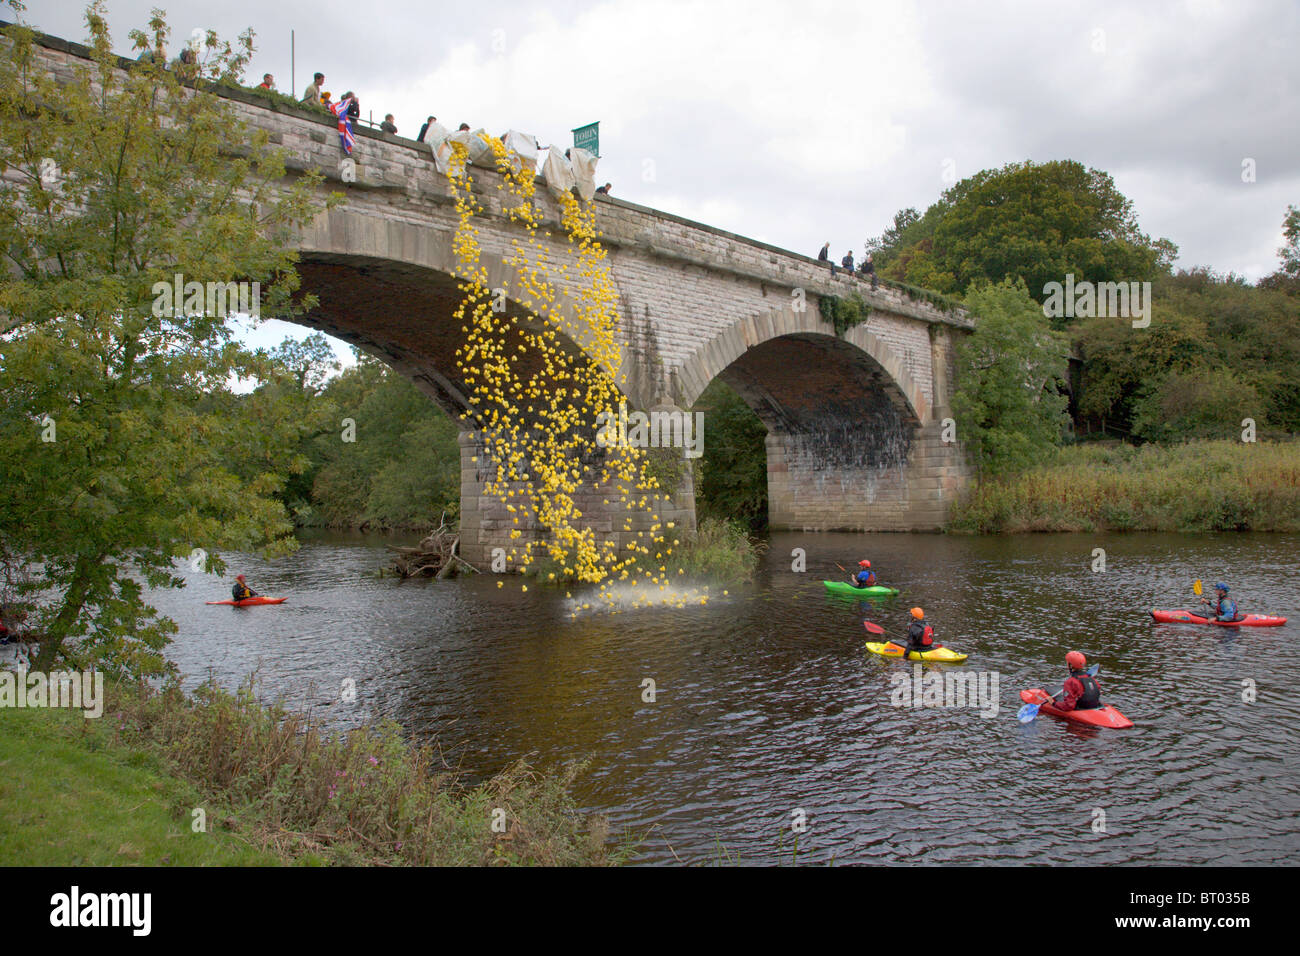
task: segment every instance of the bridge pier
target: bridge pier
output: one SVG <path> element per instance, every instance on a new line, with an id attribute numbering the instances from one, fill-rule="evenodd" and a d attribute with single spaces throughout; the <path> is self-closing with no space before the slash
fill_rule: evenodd
<path id="1" fill-rule="evenodd" d="M 530 543 L 544 541 L 545 531 L 533 520 L 516 518 L 496 496 L 487 493 L 487 484 L 492 475 L 492 467 L 476 432 L 463 430 L 458 437 L 461 460 L 461 491 L 460 554 L 467 561 L 484 571 L 491 569 L 494 549 L 501 548 L 507 557 L 507 570 L 517 570 L 522 562 L 508 559 L 511 551 L 521 552 Z M 614 542 L 619 551 L 625 551 L 632 542 L 648 544 L 652 518 L 644 511 L 630 511 L 620 506 L 617 489 L 612 486 L 597 485 L 581 489 L 574 499 L 583 526 L 592 528 L 599 540 Z M 655 512 L 663 523 L 672 522 L 674 527 L 667 537 L 687 535 L 695 531 L 694 488 L 692 471 L 686 466 L 673 494 L 663 501 Z M 511 531 L 520 530 L 519 538 L 511 538 Z M 630 521 L 630 531 L 624 527 Z"/>

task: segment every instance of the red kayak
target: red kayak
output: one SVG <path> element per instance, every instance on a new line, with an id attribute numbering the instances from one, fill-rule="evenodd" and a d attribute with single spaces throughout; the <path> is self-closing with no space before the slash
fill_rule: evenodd
<path id="1" fill-rule="evenodd" d="M 1134 723 L 1112 706 L 1106 705 L 1099 708 L 1065 711 L 1059 710 L 1050 703 L 1043 703 L 1053 699 L 1041 688 L 1020 691 L 1020 697 L 1026 704 L 1041 704 L 1040 712 L 1062 719 L 1088 725 L 1120 729 L 1133 727 Z"/>
<path id="2" fill-rule="evenodd" d="M 210 602 L 204 602 L 209 605 L 224 605 L 240 607 L 263 605 L 277 605 L 286 601 L 286 598 L 272 598 L 260 596 L 256 596 L 237 601 L 233 600 L 229 600 Z"/>
<path id="3" fill-rule="evenodd" d="M 1219 621 L 1185 610 L 1164 610 L 1156 609 L 1151 612 L 1154 621 L 1164 623 L 1179 623 L 1212 624 L 1228 627 L 1251 626 L 1280 626 L 1287 623 L 1287 618 L 1279 616 L 1269 615 L 1248 614 L 1236 621 Z"/>

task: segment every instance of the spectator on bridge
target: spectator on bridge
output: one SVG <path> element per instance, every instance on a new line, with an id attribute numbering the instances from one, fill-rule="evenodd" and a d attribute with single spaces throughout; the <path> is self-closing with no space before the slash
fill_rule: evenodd
<path id="1" fill-rule="evenodd" d="M 430 115 L 421 127 L 417 137 L 417 141 L 424 142 L 427 131 L 432 124 L 436 122 L 436 116 Z"/>
<path id="2" fill-rule="evenodd" d="M 470 127 L 467 123 L 463 123 L 458 127 L 458 131 L 470 131 Z"/>
<path id="3" fill-rule="evenodd" d="M 597 188 L 595 191 L 598 194 L 609 195 L 612 184 L 608 182 L 602 186 Z"/>
<path id="4" fill-rule="evenodd" d="M 301 102 L 310 106 L 319 108 L 322 104 L 322 92 L 321 87 L 325 79 L 324 74 L 318 72 L 314 74 L 313 82 L 306 89 L 303 95 Z"/>
<path id="5" fill-rule="evenodd" d="M 328 111 L 332 111 L 333 103 L 330 91 L 323 91 L 320 96 L 318 105 Z"/>
<path id="6" fill-rule="evenodd" d="M 862 275 L 870 275 L 871 285 L 873 292 L 877 289 L 878 282 L 873 262 L 873 253 L 867 253 L 866 257 L 862 262 L 860 270 Z"/>
<path id="7" fill-rule="evenodd" d="M 843 258 L 841 262 L 842 267 L 846 270 L 849 275 L 852 276 L 854 269 L 854 259 L 851 249 Z"/>
<path id="8" fill-rule="evenodd" d="M 273 75 L 269 73 L 264 73 L 262 84 L 259 84 L 258 89 L 273 91 L 275 87 Z"/>
<path id="9" fill-rule="evenodd" d="M 386 115 L 384 120 L 381 124 L 381 130 L 386 133 L 393 134 L 397 134 L 397 128 L 394 122 L 394 117 L 391 113 Z"/>
<path id="10" fill-rule="evenodd" d="M 351 100 L 346 113 L 351 121 L 359 121 L 359 100 L 353 91 L 349 90 L 343 96 L 344 100 Z"/>
<path id="11" fill-rule="evenodd" d="M 830 244 L 828 240 L 823 246 L 818 255 L 818 260 L 824 262 L 829 262 L 829 248 Z"/>

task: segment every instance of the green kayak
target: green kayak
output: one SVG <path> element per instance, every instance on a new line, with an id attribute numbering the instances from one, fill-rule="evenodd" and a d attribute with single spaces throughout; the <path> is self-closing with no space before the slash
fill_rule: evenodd
<path id="1" fill-rule="evenodd" d="M 861 596 L 872 596 L 877 597 L 899 595 L 899 589 L 882 586 L 872 586 L 860 588 L 846 582 L 827 580 L 823 582 L 827 591 L 835 594 Z"/>

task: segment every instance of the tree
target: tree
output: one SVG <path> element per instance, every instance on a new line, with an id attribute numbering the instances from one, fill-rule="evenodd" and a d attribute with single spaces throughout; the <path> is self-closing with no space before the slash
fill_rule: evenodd
<path id="1" fill-rule="evenodd" d="M 1260 286 L 1267 289 L 1275 289 L 1294 294 L 1300 291 L 1300 208 L 1289 206 L 1283 222 L 1283 231 L 1286 242 L 1278 251 L 1281 262 L 1280 268 L 1260 281 Z"/>
<path id="2" fill-rule="evenodd" d="M 1078 407 L 1080 415 L 1097 420 L 1105 427 L 1127 433 L 1133 430 L 1134 404 L 1141 395 L 1172 372 L 1188 373 L 1213 366 L 1212 347 L 1204 322 L 1162 302 L 1161 310 L 1148 327 L 1135 329 L 1128 318 L 1099 317 L 1086 320 L 1076 328 L 1075 337 L 1085 359 Z"/>
<path id="3" fill-rule="evenodd" d="M 1000 475 L 1028 468 L 1058 444 L 1068 423 L 1066 394 L 1067 344 L 1062 335 L 1052 330 L 1040 306 L 1034 301 L 1023 281 L 1005 280 L 998 284 L 981 283 L 966 296 L 965 306 L 979 318 L 974 332 L 957 344 L 958 383 L 953 402 L 959 436 L 971 452 L 981 473 Z"/>
<path id="4" fill-rule="evenodd" d="M 212 84 L 238 77 L 252 51 L 251 30 L 232 45 L 207 34 L 202 60 L 181 79 L 158 61 L 133 63 L 126 71 L 113 54 L 102 2 L 86 10 L 92 60 L 64 81 L 42 71 L 31 29 L 7 26 L 0 67 L 0 242 L 9 262 L 0 273 L 0 447 L 0 477 L 6 492 L 0 507 L 0 536 L 37 575 L 27 595 L 42 639 L 41 666 L 62 659 L 147 674 L 164 668 L 161 650 L 175 626 L 143 602 L 144 586 L 182 586 L 172 562 L 190 557 L 211 572 L 223 571 L 219 549 L 263 547 L 271 555 L 293 549 L 290 524 L 276 495 L 298 461 L 299 436 L 290 426 L 268 440 L 230 397 L 231 380 L 274 381 L 281 373 L 274 363 L 237 345 L 212 294 L 258 286 L 260 311 L 288 317 L 313 304 L 309 296 L 297 303 L 292 235 L 319 211 L 312 174 L 286 187 L 283 154 L 243 125 L 230 105 L 211 91 Z M 137 50 L 162 48 L 170 31 L 157 10 L 147 30 L 131 33 Z"/>
<path id="5" fill-rule="evenodd" d="M 1067 274 L 1094 282 L 1150 280 L 1167 269 L 1177 254 L 1177 247 L 1166 238 L 1154 242 L 1139 230 L 1130 200 L 1117 190 L 1110 175 L 1072 161 L 1010 164 L 998 170 L 984 170 L 952 186 L 920 219 L 897 220 L 882 240 L 886 253 L 886 276 L 941 292 L 963 294 L 975 281 L 1001 282 L 1004 278 L 1023 279 L 1032 295 L 1041 303 L 1046 282 L 1062 282 Z"/>
<path id="6" fill-rule="evenodd" d="M 286 337 L 281 344 L 271 351 L 271 358 L 279 362 L 294 375 L 300 390 L 318 393 L 331 374 L 339 369 L 340 365 L 326 337 L 320 333 L 314 333 L 301 341 Z"/>
<path id="7" fill-rule="evenodd" d="M 692 411 L 704 410 L 708 434 L 703 457 L 696 462 L 695 481 L 697 515 L 701 521 L 707 517 L 743 522 L 752 530 L 760 530 L 767 522 L 767 493 L 766 428 L 740 395 L 719 379 L 714 379 L 703 392 Z"/>

